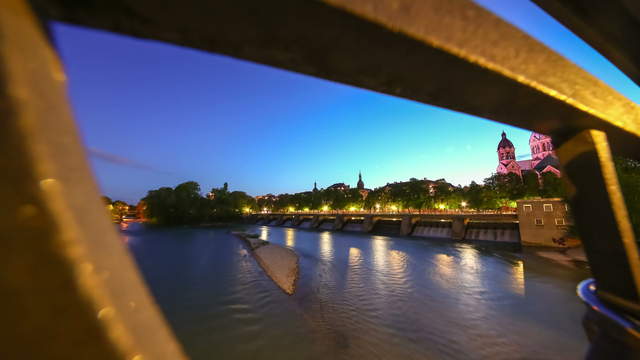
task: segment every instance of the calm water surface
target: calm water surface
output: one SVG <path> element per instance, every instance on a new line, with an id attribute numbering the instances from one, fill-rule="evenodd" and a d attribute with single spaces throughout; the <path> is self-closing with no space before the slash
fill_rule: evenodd
<path id="1" fill-rule="evenodd" d="M 464 244 L 363 234 L 323 232 L 261 226 L 249 228 L 266 240 L 293 248 L 300 255 L 300 276 L 296 293 L 288 297 L 267 278 L 240 241 L 224 229 L 149 229 L 131 227 L 123 233 L 156 299 L 188 354 L 195 359 L 581 359 L 588 343 L 579 324 L 584 308 L 575 295 L 576 283 L 589 276 L 588 270 L 566 267 L 531 254 L 482 249 Z"/>

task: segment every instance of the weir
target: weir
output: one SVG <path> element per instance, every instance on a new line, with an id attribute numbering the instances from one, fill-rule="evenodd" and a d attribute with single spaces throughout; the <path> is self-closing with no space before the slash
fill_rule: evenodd
<path id="1" fill-rule="evenodd" d="M 246 222 L 256 224 L 291 227 L 306 229 L 341 231 L 371 233 L 385 235 L 449 239 L 460 241 L 484 241 L 520 244 L 520 232 L 517 214 L 510 213 L 497 214 L 475 213 L 444 213 L 436 214 L 388 213 L 257 213 L 245 216 Z"/>

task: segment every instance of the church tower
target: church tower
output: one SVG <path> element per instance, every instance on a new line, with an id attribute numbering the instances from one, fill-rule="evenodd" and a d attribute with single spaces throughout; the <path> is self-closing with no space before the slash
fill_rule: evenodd
<path id="1" fill-rule="evenodd" d="M 535 167 L 538 163 L 549 155 L 556 156 L 553 147 L 552 142 L 550 137 L 545 135 L 533 132 L 530 137 L 529 143 L 531 151 L 532 161 L 532 165 Z"/>
<path id="2" fill-rule="evenodd" d="M 522 176 L 520 165 L 516 161 L 515 148 L 512 142 L 506 137 L 506 133 L 503 131 L 501 135 L 501 139 L 498 145 L 497 151 L 499 162 L 496 172 L 499 174 L 503 174 L 514 173 L 520 176 Z"/>
<path id="3" fill-rule="evenodd" d="M 361 172 L 359 172 L 359 179 L 357 183 L 357 189 L 360 190 L 364 190 L 364 183 L 362 179 Z"/>

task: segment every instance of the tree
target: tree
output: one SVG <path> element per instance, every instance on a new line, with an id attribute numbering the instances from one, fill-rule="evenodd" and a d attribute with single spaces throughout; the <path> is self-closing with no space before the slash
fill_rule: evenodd
<path id="1" fill-rule="evenodd" d="M 630 159 L 619 157 L 614 157 L 614 163 L 616 167 L 618 178 L 624 197 L 630 219 L 633 226 L 636 237 L 640 237 L 640 162 Z"/>
<path id="2" fill-rule="evenodd" d="M 540 192 L 540 196 L 547 198 L 565 198 L 566 196 L 563 183 L 561 179 L 552 172 L 546 172 L 541 175 L 542 185 Z"/>
<path id="3" fill-rule="evenodd" d="M 119 200 L 117 200 L 112 203 L 112 207 L 111 211 L 114 218 L 121 219 L 126 215 L 129 209 L 129 205 L 123 201 Z"/>
<path id="4" fill-rule="evenodd" d="M 107 196 L 103 196 L 105 195 L 101 196 L 101 198 L 105 205 L 112 205 L 113 202 L 112 199 Z"/>
<path id="5" fill-rule="evenodd" d="M 530 198 L 539 196 L 540 188 L 540 181 L 537 174 L 534 171 L 525 172 L 523 176 L 524 191 L 523 192 L 524 197 Z"/>

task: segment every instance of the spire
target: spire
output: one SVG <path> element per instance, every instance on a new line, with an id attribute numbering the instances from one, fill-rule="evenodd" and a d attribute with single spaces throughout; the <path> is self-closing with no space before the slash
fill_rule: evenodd
<path id="1" fill-rule="evenodd" d="M 501 135 L 502 139 L 505 139 L 506 138 L 506 134 L 504 130 Z"/>
<path id="2" fill-rule="evenodd" d="M 314 186 L 313 191 L 318 191 L 317 187 L 317 183 L 315 182 L 314 181 Z"/>
<path id="3" fill-rule="evenodd" d="M 357 187 L 359 190 L 363 190 L 364 188 L 364 183 L 362 179 L 361 171 L 359 171 L 359 174 L 358 179 L 359 179 L 357 183 Z"/>

